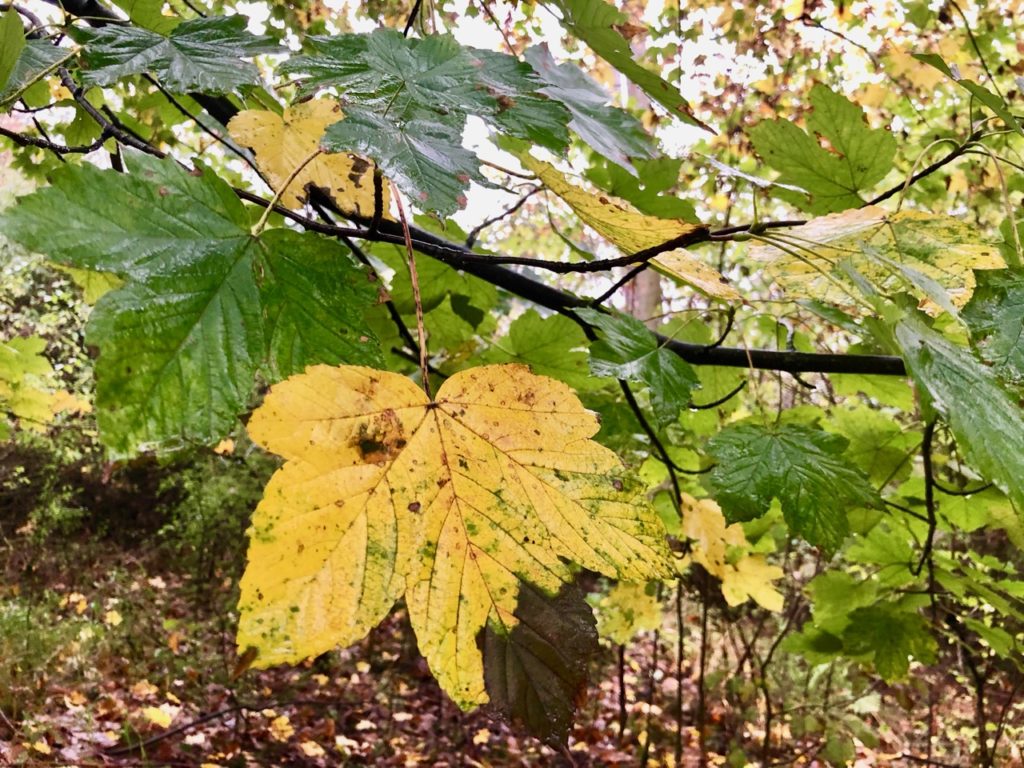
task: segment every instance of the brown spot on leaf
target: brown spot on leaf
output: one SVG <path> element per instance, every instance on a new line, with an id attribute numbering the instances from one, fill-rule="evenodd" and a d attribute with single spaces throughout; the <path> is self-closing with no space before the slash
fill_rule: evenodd
<path id="1" fill-rule="evenodd" d="M 363 460 L 367 463 L 385 463 L 393 460 L 401 449 L 406 445 L 406 441 L 401 423 L 393 409 L 387 409 L 360 425 L 358 432 L 354 439 L 354 444 Z"/>
<path id="2" fill-rule="evenodd" d="M 416 513 L 420 512 L 421 508 L 421 503 L 418 501 L 413 501 L 408 506 L 408 510 L 411 512 Z"/>

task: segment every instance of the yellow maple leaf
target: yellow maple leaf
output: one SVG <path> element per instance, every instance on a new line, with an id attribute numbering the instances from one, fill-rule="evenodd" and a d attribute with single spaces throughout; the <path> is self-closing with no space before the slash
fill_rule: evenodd
<path id="1" fill-rule="evenodd" d="M 600 636 L 618 644 L 627 644 L 638 632 L 656 628 L 662 623 L 662 606 L 653 584 L 626 582 L 618 582 L 597 604 L 597 629 Z"/>
<path id="2" fill-rule="evenodd" d="M 702 226 L 676 219 L 665 219 L 641 213 L 625 203 L 618 202 L 604 195 L 594 195 L 572 184 L 553 166 L 524 152 L 518 155 L 523 166 L 538 176 L 545 186 L 569 205 L 582 221 L 627 254 L 634 254 L 701 230 Z M 739 301 L 741 296 L 722 274 L 681 249 L 654 256 L 650 263 L 657 270 L 691 286 L 709 297 L 726 301 Z"/>
<path id="3" fill-rule="evenodd" d="M 728 525 L 718 504 L 710 499 L 698 499 L 683 493 L 683 511 L 682 532 L 694 542 L 692 559 L 721 581 L 723 595 L 727 603 L 736 606 L 751 598 L 767 610 L 780 611 L 783 606 L 783 597 L 771 583 L 785 575 L 781 568 L 768 564 L 763 556 L 750 554 L 750 545 L 739 522 Z"/>
<path id="4" fill-rule="evenodd" d="M 237 142 L 254 149 L 258 166 L 267 176 L 275 191 L 279 192 L 292 174 L 316 152 L 327 127 L 343 118 L 339 104 L 331 98 L 318 98 L 285 108 L 282 115 L 262 110 L 245 110 L 236 114 L 228 123 L 228 131 Z M 281 197 L 282 204 L 290 208 L 301 208 L 307 200 L 307 185 L 311 184 L 329 194 L 341 210 L 368 217 L 374 213 L 373 163 L 350 153 L 324 153 L 309 161 L 288 185 Z M 383 213 L 387 214 L 389 206 L 388 186 L 385 182 L 382 186 Z"/>
<path id="5" fill-rule="evenodd" d="M 812 219 L 804 225 L 771 234 L 780 245 L 758 244 L 750 249 L 751 258 L 768 263 L 767 270 L 789 294 L 850 306 L 858 290 L 852 286 L 846 288 L 836 267 L 842 262 L 848 262 L 873 285 L 883 292 L 913 290 L 922 294 L 922 309 L 934 315 L 941 311 L 941 302 L 960 308 L 969 300 L 976 284 L 974 270 L 1005 268 L 1005 263 L 995 245 L 985 241 L 971 223 L 949 216 L 909 210 L 890 213 L 877 206 L 868 206 Z M 934 289 L 945 291 L 937 300 Z M 930 283 L 933 291 L 924 290 Z"/>
<path id="6" fill-rule="evenodd" d="M 782 610 L 784 603 L 783 595 L 775 589 L 771 582 L 781 578 L 785 574 L 780 567 L 768 564 L 762 555 L 746 554 L 729 567 L 722 579 L 722 592 L 727 603 L 732 606 L 738 605 L 750 598 L 768 610 L 777 612 Z"/>
<path id="7" fill-rule="evenodd" d="M 403 594 L 419 645 L 441 685 L 464 708 L 487 702 L 478 634 L 488 625 L 504 634 L 514 625 L 520 580 L 553 593 L 573 576 L 567 559 L 612 577 L 639 582 L 670 574 L 663 527 L 640 488 L 625 475 L 617 455 L 589 439 L 598 431 L 598 422 L 565 384 L 533 374 L 523 365 L 492 365 L 461 371 L 445 381 L 432 402 L 415 383 L 402 375 L 355 366 L 332 367 L 320 365 L 274 386 L 247 426 L 254 441 L 288 460 L 269 482 L 250 529 L 249 563 L 240 583 L 238 646 L 259 648 L 258 666 L 294 661 L 361 639 Z"/>

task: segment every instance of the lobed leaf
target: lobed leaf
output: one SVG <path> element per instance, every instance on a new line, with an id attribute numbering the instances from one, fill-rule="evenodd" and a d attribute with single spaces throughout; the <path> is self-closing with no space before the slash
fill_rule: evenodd
<path id="1" fill-rule="evenodd" d="M 241 581 L 239 647 L 257 646 L 261 665 L 302 659 L 365 636 L 402 593 L 422 651 L 440 684 L 462 708 L 488 702 L 479 638 L 485 628 L 505 637 L 516 630 L 521 582 L 551 595 L 572 579 L 568 561 L 616 578 L 648 580 L 668 573 L 663 527 L 639 487 L 625 477 L 616 454 L 590 440 L 599 425 L 564 384 L 531 374 L 524 366 L 500 365 L 464 370 L 445 381 L 432 402 L 407 377 L 367 368 L 317 366 L 274 387 L 248 424 L 253 440 L 286 458 L 285 466 L 274 475 L 252 521 L 248 567 Z"/>
<path id="2" fill-rule="evenodd" d="M 189 172 L 172 161 L 128 151 L 129 175 L 85 165 L 62 167 L 52 178 L 52 185 L 21 199 L 16 207 L 0 215 L 7 236 L 63 264 L 118 275 L 126 284 L 100 297 L 87 326 L 87 341 L 100 349 L 96 365 L 98 418 L 103 441 L 117 455 L 130 455 L 141 450 L 174 448 L 188 442 L 215 443 L 232 428 L 238 415 L 247 410 L 257 372 L 273 381 L 299 371 L 313 362 L 378 361 L 380 352 L 362 317 L 378 293 L 365 273 L 334 240 L 282 229 L 251 236 L 249 215 L 227 184 L 207 171 Z M 53 210 L 62 211 L 62 228 L 51 228 Z"/>
<path id="3" fill-rule="evenodd" d="M 82 44 L 83 79 L 86 84 L 110 85 L 124 78 L 149 72 L 170 90 L 181 93 L 190 91 L 211 92 L 226 92 L 243 85 L 259 82 L 259 72 L 252 63 L 242 60 L 259 54 L 278 52 L 279 46 L 269 37 L 252 35 L 246 31 L 247 19 L 240 15 L 189 19 L 175 26 L 166 36 L 150 30 L 128 25 L 110 25 L 95 29 L 74 28 L 75 39 Z"/>
<path id="4" fill-rule="evenodd" d="M 709 440 L 707 451 L 718 463 L 708 478 L 708 486 L 731 520 L 750 520 L 766 513 L 773 498 L 779 499 L 787 523 L 793 533 L 826 550 L 835 551 L 850 531 L 846 513 L 856 506 L 880 506 L 881 499 L 862 473 L 850 465 L 843 455 L 847 445 L 846 438 L 798 424 L 782 424 L 768 427 L 750 423 L 728 426 Z"/>

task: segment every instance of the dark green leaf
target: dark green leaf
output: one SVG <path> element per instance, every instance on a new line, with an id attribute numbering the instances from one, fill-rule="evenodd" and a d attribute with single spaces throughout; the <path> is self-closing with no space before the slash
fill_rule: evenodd
<path id="1" fill-rule="evenodd" d="M 0 109 L 3 109 L 20 97 L 25 90 L 74 54 L 72 50 L 55 46 L 46 41 L 36 40 L 29 40 L 21 51 L 5 87 L 0 88 Z"/>
<path id="2" fill-rule="evenodd" d="M 581 318 L 601 331 L 601 338 L 591 345 L 591 371 L 595 376 L 616 378 L 645 384 L 650 390 L 651 401 L 656 421 L 662 425 L 673 422 L 690 403 L 692 390 L 699 387 L 699 380 L 693 368 L 675 353 L 659 344 L 654 334 L 641 321 L 626 315 L 613 316 L 594 310 L 583 309 L 575 311 Z"/>
<path id="3" fill-rule="evenodd" d="M 768 164 L 781 173 L 780 181 L 798 186 L 806 191 L 810 197 L 794 201 L 812 213 L 822 214 L 860 206 L 864 202 L 859 193 L 869 189 L 882 180 L 891 169 L 897 144 L 891 133 L 884 129 L 872 129 L 866 124 L 861 108 L 819 83 L 811 90 L 810 100 L 814 110 L 807 119 L 807 133 L 788 120 L 762 121 L 749 132 L 756 150 Z M 818 142 L 816 134 L 828 139 L 831 150 L 824 149 Z M 792 193 L 779 193 L 789 199 L 794 199 Z"/>
<path id="4" fill-rule="evenodd" d="M 911 316 L 898 323 L 895 330 L 895 337 L 902 350 L 908 370 L 933 407 L 949 423 L 960 449 L 971 464 L 1010 496 L 1018 510 L 1024 510 L 1024 421 L 1020 404 L 1001 387 L 993 371 L 980 363 L 968 350 L 953 343 L 926 325 L 920 317 Z"/>
<path id="5" fill-rule="evenodd" d="M 653 71 L 642 66 L 634 59 L 629 40 L 616 28 L 627 21 L 626 15 L 605 0 L 549 0 L 548 4 L 558 9 L 563 27 L 585 43 L 597 54 L 643 90 L 649 97 L 667 109 L 671 115 L 691 124 L 706 127 L 695 118 L 676 86 L 670 84 Z"/>
<path id="6" fill-rule="evenodd" d="M 248 214 L 228 185 L 209 172 L 194 176 L 174 162 L 130 152 L 130 174 L 102 171 L 90 165 L 62 167 L 50 186 L 24 198 L 1 218 L 6 235 L 67 265 L 118 274 L 126 285 L 103 296 L 92 313 L 86 339 L 100 349 L 96 367 L 98 418 L 104 442 L 119 456 L 153 448 L 172 448 L 187 442 L 213 443 L 229 431 L 248 404 L 257 372 L 272 381 L 301 371 L 311 363 L 378 363 L 379 351 L 361 316 L 376 298 L 377 290 L 336 241 L 281 229 L 252 237 Z M 54 209 L 61 211 L 62 228 L 49 227 Z"/>
<path id="7" fill-rule="evenodd" d="M 994 367 L 998 374 L 1005 379 L 1018 383 L 1024 381 L 1024 270 L 983 270 L 976 272 L 977 285 L 970 301 L 963 310 L 962 317 L 969 327 L 980 356 Z"/>
<path id="8" fill-rule="evenodd" d="M 586 684 L 588 663 L 600 649 L 592 610 L 575 587 L 567 585 L 557 596 L 550 596 L 526 583 L 521 583 L 515 615 L 518 623 L 509 630 L 500 631 L 488 624 L 478 640 L 483 655 L 485 685 L 490 701 L 490 708 L 501 717 L 525 728 L 531 734 L 554 746 L 566 744 L 577 702 Z"/>
<path id="9" fill-rule="evenodd" d="M 85 46 L 82 55 L 84 66 L 83 79 L 88 84 L 109 85 L 123 78 L 148 72 L 153 75 L 172 91 L 226 92 L 245 84 L 259 83 L 259 72 L 253 64 L 241 59 L 281 50 L 271 38 L 254 36 L 246 31 L 247 20 L 243 15 L 226 17 L 195 18 L 182 22 L 166 36 L 134 26 L 109 25 L 98 29 L 76 29 L 75 38 Z"/>
<path id="10" fill-rule="evenodd" d="M 801 536 L 811 543 L 831 551 L 837 549 L 849 532 L 847 512 L 855 506 L 874 506 L 881 503 L 878 495 L 861 472 L 852 466 L 843 455 L 848 443 L 845 438 L 799 424 L 784 424 L 770 427 L 747 423 L 726 427 L 708 442 L 708 452 L 718 463 L 709 477 L 710 488 L 730 521 L 751 519 L 766 513 L 773 498 L 779 499 L 787 523 L 793 533 Z"/>
<path id="11" fill-rule="evenodd" d="M 854 656 L 872 655 L 876 670 L 888 684 L 907 676 L 910 657 L 925 663 L 932 663 L 935 658 L 936 643 L 929 630 L 928 623 L 917 613 L 909 612 L 891 604 L 881 604 L 857 609 L 850 614 L 850 622 L 843 634 L 844 653 Z"/>
<path id="12" fill-rule="evenodd" d="M 410 195 L 417 206 L 446 215 L 453 213 L 467 204 L 465 193 L 471 179 L 486 183 L 479 171 L 479 162 L 474 154 L 462 146 L 461 129 L 444 122 L 420 118 L 399 123 L 364 111 L 348 111 L 345 119 L 328 127 L 323 140 L 324 146 L 332 151 L 349 151 L 373 159 L 387 177 L 396 183 L 400 189 Z"/>
<path id="13" fill-rule="evenodd" d="M 546 84 L 540 91 L 565 105 L 571 114 L 570 128 L 576 133 L 595 151 L 622 167 L 635 173 L 631 158 L 649 158 L 655 155 L 651 140 L 637 120 L 624 111 L 607 106 L 609 96 L 576 65 L 568 63 L 557 65 L 545 44 L 526 49 L 524 57 Z"/>
<path id="14" fill-rule="evenodd" d="M 0 13 L 0 93 L 6 90 L 9 79 L 13 72 L 22 51 L 26 43 L 24 30 L 20 16 L 14 9 L 10 7 L 6 12 Z"/>

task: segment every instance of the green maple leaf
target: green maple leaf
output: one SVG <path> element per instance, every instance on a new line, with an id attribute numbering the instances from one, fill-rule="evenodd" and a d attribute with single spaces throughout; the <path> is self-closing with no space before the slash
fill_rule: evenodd
<path id="1" fill-rule="evenodd" d="M 74 38 L 85 46 L 81 54 L 84 66 L 83 79 L 87 84 L 109 85 L 121 79 L 146 72 L 151 73 L 172 91 L 225 92 L 242 85 L 259 82 L 259 72 L 253 64 L 242 59 L 262 53 L 271 53 L 281 49 L 270 37 L 252 35 L 246 31 L 247 20 L 243 15 L 191 19 L 182 22 L 171 30 L 167 36 L 133 26 L 110 25 L 94 30 L 75 28 Z"/>
<path id="2" fill-rule="evenodd" d="M 699 378 L 693 368 L 675 353 L 659 344 L 654 334 L 639 320 L 626 315 L 612 316 L 595 310 L 584 309 L 575 311 L 581 318 L 601 331 L 601 338 L 591 345 L 591 371 L 595 376 L 610 377 L 643 383 L 649 388 L 656 421 L 663 425 L 676 420 L 680 412 L 690 404 L 692 391 L 700 386 Z"/>
<path id="3" fill-rule="evenodd" d="M 857 207 L 865 202 L 859 193 L 869 189 L 882 180 L 892 167 L 892 160 L 896 150 L 896 142 L 891 133 L 884 129 L 871 129 L 865 121 L 862 110 L 844 97 L 819 84 L 813 87 L 809 97 L 813 110 L 807 119 L 807 133 L 788 120 L 762 121 L 749 132 L 756 150 L 769 165 L 781 173 L 780 182 L 798 186 L 807 192 L 808 198 L 784 190 L 779 194 L 816 215 Z M 824 149 L 818 142 L 816 134 L 828 140 L 831 150 Z"/>
<path id="4" fill-rule="evenodd" d="M 96 364 L 98 419 L 104 442 L 118 455 L 189 442 L 214 443 L 231 429 L 238 414 L 247 409 L 257 372 L 274 381 L 316 362 L 379 362 L 379 351 L 361 316 L 375 300 L 377 291 L 340 245 L 322 237 L 280 229 L 252 236 L 249 214 L 228 185 L 206 170 L 195 176 L 174 162 L 128 152 L 130 174 L 102 171 L 90 165 L 61 167 L 51 185 L 24 198 L 0 217 L 6 235 L 62 264 L 116 274 L 126 280 L 124 286 L 105 294 L 95 307 L 87 329 L 87 341 L 101 350 Z M 51 227 L 54 210 L 61 211 L 62 227 Z"/>
<path id="5" fill-rule="evenodd" d="M 471 179 L 484 184 L 475 155 L 462 147 L 462 134 L 467 117 L 477 115 L 505 133 L 560 151 L 568 144 L 569 112 L 539 91 L 543 83 L 528 65 L 507 55 L 460 46 L 451 36 L 432 36 L 424 39 L 406 38 L 394 30 L 380 29 L 368 35 L 348 35 L 311 39 L 313 54 L 293 59 L 281 67 L 281 74 L 302 74 L 301 92 L 308 93 L 327 87 L 336 88 L 346 102 L 345 119 L 328 128 L 323 145 L 334 151 L 354 151 L 373 158 L 388 175 L 421 206 L 447 215 L 465 204 L 464 195 Z"/>
<path id="6" fill-rule="evenodd" d="M 850 621 L 842 636 L 844 652 L 849 655 L 872 655 L 876 671 L 889 684 L 906 676 L 909 670 L 909 659 L 913 657 L 925 663 L 932 663 L 935 658 L 936 643 L 929 630 L 927 622 L 918 614 L 909 612 L 891 604 L 883 604 L 858 608 L 849 615 Z"/>
<path id="7" fill-rule="evenodd" d="M 535 310 L 530 309 L 519 317 L 510 325 L 507 335 L 495 341 L 483 354 L 483 360 L 489 363 L 521 363 L 529 365 L 533 372 L 563 381 L 578 391 L 592 389 L 603 385 L 590 374 L 586 350 L 587 340 L 577 324 L 562 315 L 543 317 Z"/>
<path id="8" fill-rule="evenodd" d="M 770 427 L 747 423 L 728 427 L 712 437 L 707 446 L 708 453 L 718 462 L 709 477 L 709 486 L 730 521 L 752 519 L 766 513 L 773 498 L 779 498 L 786 521 L 792 532 L 827 550 L 835 550 L 850 531 L 846 512 L 856 506 L 876 506 L 881 503 L 878 495 L 861 472 L 852 466 L 843 454 L 848 444 L 846 438 L 798 424 L 783 424 Z"/>

